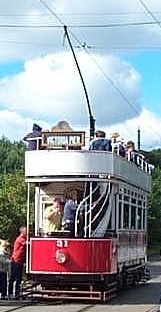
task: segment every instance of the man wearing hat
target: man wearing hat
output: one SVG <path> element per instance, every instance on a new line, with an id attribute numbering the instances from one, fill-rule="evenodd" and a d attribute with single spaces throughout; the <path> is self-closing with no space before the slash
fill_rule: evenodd
<path id="1" fill-rule="evenodd" d="M 96 134 L 96 138 L 91 141 L 90 144 L 89 150 L 95 150 L 108 151 L 112 151 L 112 149 L 111 140 L 105 138 L 106 135 L 104 131 L 100 130 L 98 130 L 97 132 L 96 130 L 95 136 Z"/>
<path id="2" fill-rule="evenodd" d="M 40 148 L 41 140 L 41 133 L 42 129 L 39 125 L 34 123 L 33 125 L 32 132 L 27 134 L 27 135 L 22 139 L 28 143 L 27 149 L 30 150 L 35 150 Z"/>

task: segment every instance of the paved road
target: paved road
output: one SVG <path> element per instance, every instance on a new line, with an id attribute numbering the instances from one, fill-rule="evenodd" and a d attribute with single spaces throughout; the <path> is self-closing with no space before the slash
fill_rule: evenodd
<path id="1" fill-rule="evenodd" d="M 45 305 L 45 304 L 34 305 L 30 306 L 29 303 L 23 303 L 19 304 L 15 302 L 11 304 L 7 303 L 5 306 L 1 301 L 0 304 L 0 312 L 15 312 L 13 311 L 22 312 L 68 312 L 129 312 L 154 312 L 159 311 L 159 299 L 161 288 L 161 261 L 154 261 L 150 263 L 152 279 L 145 285 L 139 285 L 129 290 L 120 292 L 117 298 L 113 300 L 111 304 L 97 304 L 67 303 L 58 303 Z"/>

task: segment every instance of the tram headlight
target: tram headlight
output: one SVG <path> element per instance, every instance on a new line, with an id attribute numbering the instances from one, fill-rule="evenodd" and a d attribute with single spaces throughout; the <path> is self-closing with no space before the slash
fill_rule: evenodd
<path id="1" fill-rule="evenodd" d="M 66 253 L 62 251 L 58 250 L 56 252 L 56 261 L 60 264 L 62 264 L 66 262 L 67 258 Z"/>

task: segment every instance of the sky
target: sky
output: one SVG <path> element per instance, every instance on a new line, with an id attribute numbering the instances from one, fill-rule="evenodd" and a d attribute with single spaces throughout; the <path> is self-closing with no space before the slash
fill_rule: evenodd
<path id="1" fill-rule="evenodd" d="M 61 120 L 67 120 L 74 130 L 85 130 L 89 138 L 89 116 L 87 104 L 82 85 L 67 38 L 64 35 L 64 26 L 65 24 L 81 70 L 88 94 L 93 116 L 96 120 L 96 129 L 105 130 L 108 138 L 112 132 L 119 132 L 124 141 L 132 140 L 137 144 L 137 131 L 139 126 L 141 133 L 141 149 L 148 150 L 161 147 L 161 89 L 160 85 L 161 67 L 161 0 L 115 0 L 111 1 L 103 0 L 53 0 L 0 0 L 0 132 L 0 136 L 4 136 L 13 141 L 21 140 L 32 128 L 33 123 L 37 123 L 44 129 L 50 129 Z"/>

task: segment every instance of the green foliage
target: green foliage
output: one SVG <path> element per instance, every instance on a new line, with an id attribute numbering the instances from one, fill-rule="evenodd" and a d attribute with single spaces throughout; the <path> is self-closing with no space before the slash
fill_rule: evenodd
<path id="1" fill-rule="evenodd" d="M 22 225 L 26 224 L 27 194 L 27 183 L 25 182 L 24 169 L 24 165 L 25 145 L 21 142 L 10 142 L 7 138 L 3 137 L 0 140 L 0 238 L 6 238 L 13 241 L 18 232 L 18 228 Z"/>
<path id="2" fill-rule="evenodd" d="M 155 245 L 159 243 L 160 243 L 161 235 L 161 170 L 158 166 L 154 171 L 152 175 L 152 189 L 149 200 L 148 220 L 149 243 L 151 245 Z"/>
<path id="3" fill-rule="evenodd" d="M 21 225 L 26 224 L 26 184 L 24 180 L 24 174 L 22 171 L 18 171 L 15 173 L 8 173 L 1 176 L 0 197 L 0 237 L 12 239 L 17 234 L 17 230 Z"/>
<path id="4" fill-rule="evenodd" d="M 143 153 L 151 164 L 155 165 L 155 167 L 160 167 L 161 169 L 161 149 L 157 149 L 147 152 L 144 151 Z"/>
<path id="5" fill-rule="evenodd" d="M 23 142 L 13 142 L 15 143 L 10 142 L 7 138 L 3 137 L 0 140 L 0 174 L 9 173 L 15 172 L 15 171 L 24 169 L 24 158 L 25 146 Z"/>

